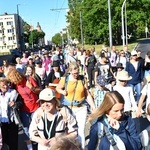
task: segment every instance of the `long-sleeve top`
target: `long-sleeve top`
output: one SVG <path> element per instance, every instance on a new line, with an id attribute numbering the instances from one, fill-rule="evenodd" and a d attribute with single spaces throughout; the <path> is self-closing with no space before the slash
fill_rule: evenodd
<path id="1" fill-rule="evenodd" d="M 139 135 L 137 134 L 135 124 L 132 118 L 125 116 L 124 119 L 124 121 L 120 123 L 120 126 L 118 130 L 115 129 L 111 127 L 109 130 L 113 136 L 115 134 L 120 137 L 120 138 L 123 142 L 125 146 L 126 150 L 142 150 L 141 145 L 141 143 Z M 104 118 L 99 118 L 96 123 L 91 126 L 90 133 L 90 140 L 88 144 L 88 149 L 91 150 L 95 150 L 97 146 L 98 143 L 99 150 L 110 150 L 110 143 L 105 133 L 99 141 L 98 138 L 98 122 L 100 122 L 104 125 L 106 125 L 106 124 L 103 119 Z"/>
<path id="2" fill-rule="evenodd" d="M 15 122 L 17 124 L 21 123 L 18 121 L 21 121 L 17 119 L 20 119 L 16 117 L 18 117 L 17 111 L 18 109 L 22 104 L 22 102 L 18 100 L 18 94 L 16 90 L 14 89 L 8 89 L 7 92 L 3 93 L 4 92 L 0 92 L 0 122 L 6 123 Z M 14 101 L 14 105 L 12 106 L 13 107 L 9 106 L 10 101 L 11 102 Z"/>
<path id="3" fill-rule="evenodd" d="M 77 133 L 77 125 L 76 121 L 74 117 L 70 112 L 68 108 L 64 107 L 62 107 L 59 112 L 58 110 L 55 117 L 55 122 L 52 127 L 51 134 L 50 138 L 58 136 L 60 136 L 72 133 Z M 35 112 L 33 116 L 32 121 L 30 125 L 29 130 L 30 139 L 33 140 L 35 136 L 39 136 L 42 139 L 50 139 L 48 138 L 47 138 L 45 133 L 46 131 L 45 124 L 47 120 L 47 118 L 43 109 L 43 108 L 39 107 Z M 42 145 L 39 142 L 38 144 L 38 150 L 48 150 L 50 147 Z"/>
<path id="4" fill-rule="evenodd" d="M 119 92 L 123 97 L 125 101 L 124 107 L 124 111 L 129 111 L 138 109 L 137 108 L 137 107 L 133 93 L 132 87 L 128 85 L 125 86 L 115 85 L 113 89 Z"/>
<path id="5" fill-rule="evenodd" d="M 132 79 L 127 82 L 130 84 L 134 84 L 132 85 L 140 83 L 143 81 L 144 74 L 141 62 L 139 60 L 137 67 L 137 71 L 135 68 L 132 63 L 128 62 L 127 61 L 126 68 L 127 73 L 128 71 L 129 76 L 132 76 Z"/>

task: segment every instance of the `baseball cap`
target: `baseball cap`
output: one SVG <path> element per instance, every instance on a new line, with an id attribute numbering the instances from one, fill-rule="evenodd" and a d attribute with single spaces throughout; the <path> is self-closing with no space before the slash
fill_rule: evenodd
<path id="1" fill-rule="evenodd" d="M 30 57 L 29 55 L 28 60 L 32 60 L 31 59 L 33 60 L 33 57 L 31 55 Z"/>
<path id="2" fill-rule="evenodd" d="M 137 55 L 137 53 L 134 49 L 131 53 L 132 56 Z"/>
<path id="3" fill-rule="evenodd" d="M 44 89 L 40 92 L 38 102 L 41 100 L 47 101 L 51 101 L 54 97 L 55 99 L 55 94 L 54 90 L 53 90 L 49 88 L 46 88 Z"/>
<path id="4" fill-rule="evenodd" d="M 41 64 L 43 62 L 39 59 L 37 59 L 36 61 L 35 59 L 35 64 Z"/>

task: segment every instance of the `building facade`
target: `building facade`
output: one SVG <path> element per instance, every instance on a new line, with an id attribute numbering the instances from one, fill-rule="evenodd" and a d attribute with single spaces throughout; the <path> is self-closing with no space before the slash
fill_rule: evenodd
<path id="1" fill-rule="evenodd" d="M 5 13 L 4 15 L 0 15 L 0 52 L 9 52 L 9 50 L 17 48 L 19 49 L 23 49 L 24 45 L 23 34 L 23 21 L 21 17 L 16 14 L 9 14 Z"/>

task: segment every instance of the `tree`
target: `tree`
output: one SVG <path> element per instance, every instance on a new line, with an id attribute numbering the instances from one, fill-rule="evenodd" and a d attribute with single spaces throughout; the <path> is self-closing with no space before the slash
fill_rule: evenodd
<path id="1" fill-rule="evenodd" d="M 31 43 L 39 45 L 37 44 L 39 44 L 39 40 L 44 38 L 45 34 L 43 31 L 39 31 L 35 29 L 36 30 L 32 30 L 30 25 L 28 23 L 24 22 L 23 26 L 24 32 L 24 39 L 25 43 L 29 43 L 31 45 L 33 44 Z"/>
<path id="2" fill-rule="evenodd" d="M 45 34 L 44 32 L 40 32 L 36 30 L 31 30 L 29 36 L 29 44 L 32 45 L 32 43 L 35 44 L 39 45 L 37 44 L 39 44 L 39 40 L 43 38 L 44 38 Z"/>
<path id="3" fill-rule="evenodd" d="M 22 37 L 24 37 L 24 41 L 25 43 L 29 43 L 29 37 L 30 29 L 30 25 L 28 23 L 24 22 L 23 23 L 24 36 Z"/>
<path id="4" fill-rule="evenodd" d="M 52 38 L 52 42 L 56 44 L 57 45 L 62 43 L 62 39 L 60 33 L 55 34 Z"/>
<path id="5" fill-rule="evenodd" d="M 64 33 L 62 35 L 59 33 L 55 34 L 52 38 L 52 42 L 56 44 L 57 45 L 61 45 L 63 44 L 61 43 L 66 44 L 67 39 L 67 35 L 68 34 Z M 62 36 L 63 36 L 63 37 L 62 38 Z"/>
<path id="6" fill-rule="evenodd" d="M 94 44 L 95 42 L 100 43 L 105 43 L 109 44 L 109 37 L 108 16 L 108 5 L 107 0 L 85 0 L 81 2 L 81 0 L 68 0 L 70 10 L 67 16 L 68 21 L 70 24 L 69 28 L 71 33 L 70 32 L 71 37 L 75 37 L 80 41 L 81 37 L 80 36 L 80 22 L 79 13 L 81 10 L 82 14 L 83 26 L 83 30 L 85 41 L 86 43 L 90 44 Z M 129 0 L 127 1 L 126 2 L 127 18 L 127 22 L 128 34 L 131 34 L 136 38 L 142 37 L 145 32 L 145 24 L 147 23 L 149 29 L 150 25 L 150 15 L 149 11 L 150 1 L 148 0 Z M 124 1 L 125 0 L 112 0 L 110 5 L 111 5 L 112 30 L 112 34 L 113 44 L 121 44 L 122 42 L 121 36 L 122 36 L 121 15 L 121 8 Z"/>

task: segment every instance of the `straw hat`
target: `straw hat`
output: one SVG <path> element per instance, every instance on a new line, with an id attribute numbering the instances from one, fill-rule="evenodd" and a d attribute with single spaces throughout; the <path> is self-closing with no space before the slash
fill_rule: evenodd
<path id="1" fill-rule="evenodd" d="M 133 77 L 129 76 L 128 72 L 124 70 L 120 71 L 117 73 L 116 79 L 126 81 L 133 79 L 131 78 Z"/>
<path id="2" fill-rule="evenodd" d="M 148 82 L 150 82 L 150 76 L 146 76 L 147 83 Z"/>

